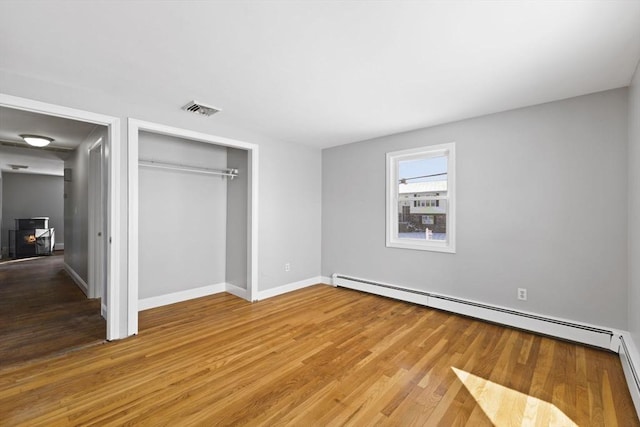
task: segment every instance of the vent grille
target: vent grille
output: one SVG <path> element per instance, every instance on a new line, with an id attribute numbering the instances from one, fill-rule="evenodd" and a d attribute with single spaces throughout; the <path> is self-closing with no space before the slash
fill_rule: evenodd
<path id="1" fill-rule="evenodd" d="M 187 111 L 206 116 L 211 116 L 221 111 L 220 109 L 210 106 L 199 103 L 195 101 L 192 101 L 181 108 L 186 111 Z"/>
<path id="2" fill-rule="evenodd" d="M 28 169 L 29 166 L 25 165 L 12 164 L 8 164 L 9 167 L 13 170 Z"/>

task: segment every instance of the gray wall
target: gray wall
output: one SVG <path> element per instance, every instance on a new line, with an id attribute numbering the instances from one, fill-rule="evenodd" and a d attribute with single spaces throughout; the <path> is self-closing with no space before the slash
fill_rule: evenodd
<path id="1" fill-rule="evenodd" d="M 260 196 L 259 215 L 259 291 L 285 284 L 311 278 L 320 275 L 321 228 L 321 158 L 319 150 L 294 144 L 289 144 L 277 150 L 260 151 L 260 171 L 259 192 Z M 284 271 L 284 263 L 289 263 L 292 268 L 288 273 Z"/>
<path id="2" fill-rule="evenodd" d="M 88 184 L 89 178 L 89 148 L 101 138 L 106 142 L 107 138 L 106 128 L 98 125 L 93 132 L 74 150 L 64 163 L 64 168 L 70 168 L 72 176 L 71 181 L 64 181 L 64 208 L 65 242 L 64 261 L 88 284 L 88 226 L 89 204 Z"/>
<path id="3" fill-rule="evenodd" d="M 226 229 L 227 233 L 226 246 L 226 282 L 241 288 L 247 289 L 247 263 L 248 235 L 247 231 L 248 211 L 248 151 L 239 149 L 227 148 L 227 167 L 238 169 L 238 177 L 228 181 L 227 188 L 227 219 Z"/>
<path id="4" fill-rule="evenodd" d="M 226 254 L 227 181 L 223 177 L 182 171 L 141 167 L 139 169 L 139 220 L 138 225 L 139 247 L 139 298 L 146 298 L 225 282 Z M 203 168 L 224 169 L 227 163 L 227 151 L 224 147 L 141 131 L 139 138 L 139 158 Z"/>
<path id="5" fill-rule="evenodd" d="M 640 216 L 640 69 L 636 69 L 629 93 L 629 130 L 628 134 L 629 140 L 628 166 L 629 174 L 628 190 L 629 206 L 628 218 L 629 232 L 629 245 L 628 260 L 629 282 L 628 309 L 629 317 L 628 326 L 636 346 L 640 346 L 640 226 L 639 222 Z"/>
<path id="6" fill-rule="evenodd" d="M 323 150 L 322 215 L 322 274 L 342 273 L 533 312 L 613 327 L 626 328 L 627 262 L 627 159 L 627 89 L 620 89 L 501 113 Z M 385 152 L 456 141 L 457 162 L 457 254 L 448 254 L 385 247 Z M 517 301 L 516 288 L 528 288 L 528 301 Z"/>
<path id="7" fill-rule="evenodd" d="M 28 218 L 38 216 L 49 216 L 49 227 L 55 228 L 56 238 L 56 243 L 64 243 L 64 233 L 65 227 L 63 217 L 63 177 L 46 175 L 19 173 L 11 173 L 4 171 L 2 177 L 2 188 L 1 192 L 2 198 L 2 228 L 1 232 L 2 242 L 2 248 L 8 248 L 8 230 L 15 229 L 14 218 Z"/>

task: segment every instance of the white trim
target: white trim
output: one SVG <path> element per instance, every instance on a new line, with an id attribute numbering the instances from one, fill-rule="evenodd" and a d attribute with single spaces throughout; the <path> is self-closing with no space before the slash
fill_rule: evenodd
<path id="1" fill-rule="evenodd" d="M 616 351 L 618 343 L 617 334 L 613 329 L 576 321 L 498 306 L 476 301 L 449 296 L 376 281 L 349 276 L 333 274 L 333 284 L 400 300 L 413 302 L 429 307 L 447 311 L 513 327 L 611 350 Z"/>
<path id="2" fill-rule="evenodd" d="M 140 311 L 148 309 L 167 305 L 185 301 L 215 294 L 225 292 L 225 283 L 220 283 L 187 290 L 146 298 L 138 300 L 138 306 Z"/>
<path id="3" fill-rule="evenodd" d="M 54 245 L 54 250 L 64 250 L 64 242 L 56 242 Z"/>
<path id="4" fill-rule="evenodd" d="M 109 177 L 108 194 L 109 213 L 108 218 L 108 234 L 110 242 L 107 258 L 107 284 L 109 297 L 107 303 L 107 339 L 111 340 L 126 337 L 120 330 L 120 306 L 119 301 L 121 281 L 119 276 L 120 268 L 120 252 L 121 248 L 120 235 L 120 216 L 118 210 L 120 203 L 120 167 L 121 157 L 119 152 L 120 146 L 120 120 L 114 117 L 47 103 L 0 93 L 0 106 L 43 114 L 107 126 L 109 136 L 106 146 L 108 152 L 107 157 L 107 168 Z"/>
<path id="5" fill-rule="evenodd" d="M 316 276 L 311 278 L 287 284 L 277 287 L 260 291 L 258 292 L 258 296 L 257 300 L 261 300 L 266 299 L 283 294 L 297 290 L 314 285 L 318 284 L 322 284 L 322 276 Z"/>
<path id="6" fill-rule="evenodd" d="M 239 287 L 229 283 L 225 283 L 225 291 L 236 296 L 246 300 L 250 301 L 249 295 L 249 291 L 247 289 Z"/>
<path id="7" fill-rule="evenodd" d="M 248 177 L 250 190 L 248 197 L 249 214 L 248 223 L 248 258 L 250 262 L 247 268 L 249 286 L 247 299 L 251 301 L 256 299 L 258 282 L 258 145 L 218 136 L 211 135 L 190 130 L 129 118 L 128 123 L 128 215 L 128 281 L 129 285 L 128 296 L 128 335 L 137 334 L 138 328 L 137 314 L 139 310 L 138 291 L 138 253 L 139 249 L 138 236 L 138 228 L 139 208 L 138 203 L 139 191 L 138 158 L 139 131 L 144 131 L 235 148 L 243 149 L 248 151 Z"/>
<path id="8" fill-rule="evenodd" d="M 69 274 L 72 279 L 85 295 L 85 296 L 89 296 L 89 289 L 88 285 L 74 269 L 69 265 L 65 262 L 63 265 L 64 270 Z"/>
<path id="9" fill-rule="evenodd" d="M 140 127 L 131 119 L 128 119 L 128 152 L 127 156 L 128 168 L 128 261 L 128 269 L 127 273 L 129 286 L 127 299 L 128 303 L 127 314 L 128 312 L 128 325 L 127 334 L 133 335 L 138 333 L 138 299 L 139 295 L 138 286 L 139 271 L 138 266 L 139 259 L 138 256 L 139 247 L 138 240 L 138 219 L 139 215 L 138 198 L 139 179 L 138 174 L 138 139 Z"/>
<path id="10" fill-rule="evenodd" d="M 621 343 L 619 353 L 623 370 L 627 383 L 637 414 L 640 416 L 640 354 L 637 349 L 629 332 L 625 331 L 621 333 Z"/>
<path id="11" fill-rule="evenodd" d="M 333 278 L 329 276 L 320 276 L 320 283 L 332 286 L 336 286 L 333 283 Z"/>
<path id="12" fill-rule="evenodd" d="M 99 227 L 104 224 L 105 208 L 103 205 L 103 189 L 104 182 L 103 178 L 104 174 L 104 142 L 101 136 L 90 147 L 87 151 L 89 160 L 88 165 L 88 202 L 89 206 L 88 213 L 88 249 L 90 254 L 98 254 L 98 243 L 102 241 L 103 245 L 101 254 L 104 255 L 104 235 L 99 239 L 97 235 L 98 231 L 104 231 Z M 100 282 L 104 277 L 104 267 L 101 257 L 95 257 L 89 261 L 88 266 L 89 298 L 104 297 L 103 283 Z M 93 166 L 92 151 L 96 148 L 100 148 L 99 156 L 100 168 L 100 175 L 96 182 L 96 172 Z M 102 225 L 95 221 L 96 214 L 95 209 L 97 198 L 99 198 L 100 207 L 103 211 L 98 213 L 102 221 Z M 96 269 L 96 264 L 100 267 Z M 96 192 L 96 188 L 100 189 Z"/>
<path id="13" fill-rule="evenodd" d="M 204 133 L 187 129 L 131 118 L 128 118 L 129 127 L 134 127 L 138 130 L 146 131 L 168 136 L 176 136 L 184 139 L 209 143 L 224 146 L 248 150 L 252 150 L 258 147 L 256 144 L 241 141 L 233 139 Z"/>
<path id="14" fill-rule="evenodd" d="M 386 153 L 386 247 L 452 253 L 456 253 L 456 163 L 455 142 L 433 145 Z M 398 187 L 398 165 L 400 161 L 441 156 L 447 156 L 447 197 L 438 197 L 438 199 L 446 199 L 447 207 L 447 222 L 446 226 L 447 236 L 447 241 L 412 239 L 399 239 L 398 234 L 398 204 L 399 200 Z"/>
<path id="15" fill-rule="evenodd" d="M 253 302 L 258 294 L 258 253 L 259 249 L 258 242 L 258 221 L 259 217 L 258 210 L 259 169 L 259 149 L 257 145 L 253 145 L 253 148 L 248 151 L 248 175 L 250 191 L 248 195 L 248 208 L 250 215 L 247 220 L 248 224 L 247 237 L 247 247 L 250 248 L 250 263 L 247 267 L 248 293 L 248 300 Z"/>
<path id="16" fill-rule="evenodd" d="M 99 137 L 88 149 L 87 151 L 89 152 L 101 145 L 103 142 L 103 138 L 101 137 Z"/>
<path id="17" fill-rule="evenodd" d="M 120 252 L 124 242 L 120 242 L 121 230 L 121 216 L 119 210 L 121 198 L 120 193 L 120 176 L 121 164 L 120 143 L 120 121 L 118 120 L 109 127 L 109 137 L 105 146 L 106 151 L 108 182 L 108 205 L 107 234 L 108 240 L 107 271 L 107 339 L 112 340 L 127 337 L 126 331 L 121 332 L 119 318 L 126 310 L 120 304 L 120 286 L 116 285 L 122 281 L 120 275 L 121 268 L 120 263 Z M 128 282 L 124 282 L 126 288 Z"/>

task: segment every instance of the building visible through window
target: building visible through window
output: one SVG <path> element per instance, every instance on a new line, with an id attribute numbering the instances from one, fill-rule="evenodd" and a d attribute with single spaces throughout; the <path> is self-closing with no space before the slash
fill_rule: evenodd
<path id="1" fill-rule="evenodd" d="M 427 238 L 427 227 L 431 231 L 433 239 L 442 240 L 446 240 L 446 218 L 447 214 L 444 202 L 442 209 L 440 206 L 440 200 L 446 200 L 447 194 L 447 183 L 446 174 L 439 176 L 437 181 L 408 182 L 399 184 L 398 193 L 399 207 L 410 207 L 408 215 L 404 214 L 399 220 L 398 228 L 399 238 Z M 428 215 L 431 219 L 428 223 L 423 218 Z M 402 161 L 399 166 L 402 172 Z"/>

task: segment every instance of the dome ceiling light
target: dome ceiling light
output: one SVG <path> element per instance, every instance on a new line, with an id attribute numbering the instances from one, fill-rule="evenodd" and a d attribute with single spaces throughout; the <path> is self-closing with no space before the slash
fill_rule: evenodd
<path id="1" fill-rule="evenodd" d="M 32 146 L 39 147 L 45 147 L 55 140 L 49 137 L 36 135 L 22 134 L 19 136 L 27 143 Z"/>

